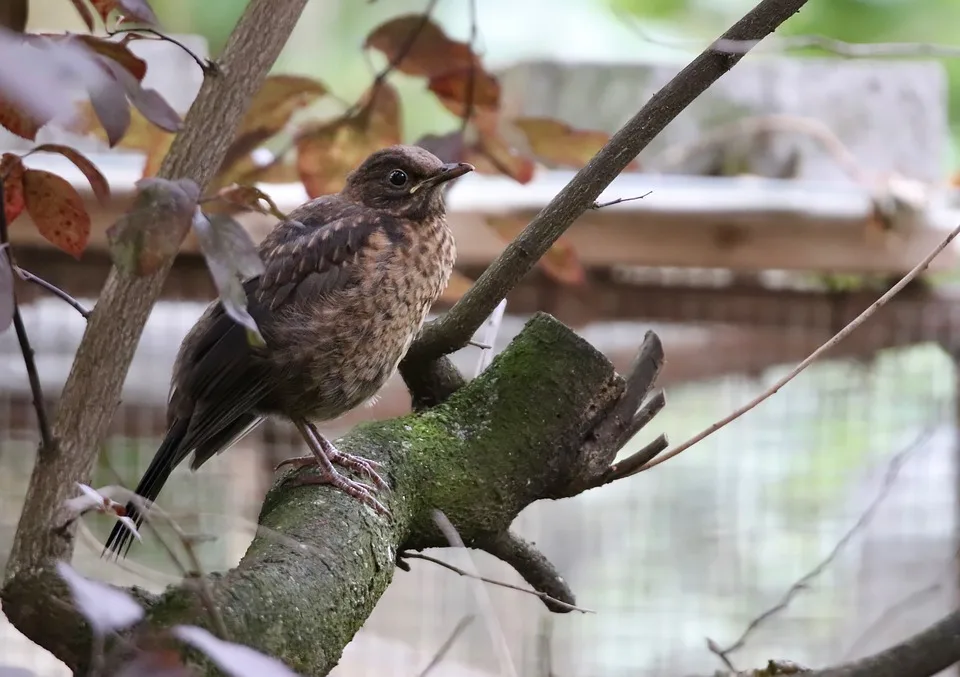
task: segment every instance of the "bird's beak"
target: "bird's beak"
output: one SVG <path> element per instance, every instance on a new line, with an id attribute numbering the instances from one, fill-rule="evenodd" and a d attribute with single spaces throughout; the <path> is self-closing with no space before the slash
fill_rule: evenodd
<path id="1" fill-rule="evenodd" d="M 410 191 L 412 192 L 424 188 L 434 187 L 451 180 L 455 179 L 475 170 L 474 166 L 468 163 L 462 162 L 457 163 L 447 163 L 441 166 L 437 173 L 418 184 Z"/>

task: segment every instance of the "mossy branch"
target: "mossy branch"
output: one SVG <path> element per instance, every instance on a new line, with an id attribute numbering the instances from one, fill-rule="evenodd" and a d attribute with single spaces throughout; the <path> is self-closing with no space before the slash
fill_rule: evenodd
<path id="1" fill-rule="evenodd" d="M 481 376 L 468 383 L 438 407 L 396 419 L 359 426 L 337 443 L 340 449 L 383 462 L 393 489 L 381 495 L 394 517 L 384 518 L 329 487 L 272 488 L 265 501 L 258 521 L 263 527 L 236 568 L 208 579 L 231 639 L 280 658 L 302 674 L 325 675 L 338 661 L 342 650 L 367 619 L 392 578 L 398 552 L 447 545 L 431 516 L 437 507 L 449 518 L 467 545 L 488 551 L 513 565 L 533 587 L 567 603 L 576 602 L 565 582 L 542 555 L 508 531 L 517 515 L 533 501 L 570 494 L 569 486 L 590 485 L 579 475 L 598 464 L 584 460 L 584 454 L 602 453 L 610 462 L 615 452 L 597 447 L 596 432 L 631 391 L 602 354 L 555 319 L 538 314 Z M 2 591 L 3 610 L 22 632 L 75 669 L 85 670 L 89 654 L 87 630 L 68 606 L 54 601 L 67 599 L 50 569 L 21 571 Z M 177 586 L 154 598 L 142 595 L 153 624 L 207 623 L 201 600 L 190 586 Z"/>

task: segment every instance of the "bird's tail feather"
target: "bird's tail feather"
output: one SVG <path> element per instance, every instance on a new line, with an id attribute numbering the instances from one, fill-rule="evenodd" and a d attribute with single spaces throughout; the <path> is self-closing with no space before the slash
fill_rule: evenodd
<path id="1" fill-rule="evenodd" d="M 187 432 L 189 419 L 176 419 L 168 430 L 164 439 L 147 469 L 137 486 L 135 493 L 144 499 L 152 502 L 156 499 L 173 470 L 186 457 L 181 448 L 181 444 Z M 125 525 L 118 521 L 114 526 L 106 542 L 103 554 L 111 550 L 118 558 L 125 557 L 133 540 L 133 535 Z M 139 529 L 144 519 L 139 508 L 132 502 L 128 502 L 125 507 L 126 516 L 130 517 Z"/>

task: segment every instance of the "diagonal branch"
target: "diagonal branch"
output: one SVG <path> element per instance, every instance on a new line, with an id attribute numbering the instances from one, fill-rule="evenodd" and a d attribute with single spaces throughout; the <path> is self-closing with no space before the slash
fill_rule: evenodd
<path id="1" fill-rule="evenodd" d="M 591 207 L 602 192 L 679 113 L 742 58 L 744 53 L 730 54 L 710 47 L 697 57 L 649 100 L 645 106 L 613 136 L 610 140 L 570 182 L 530 223 L 491 265 L 448 313 L 426 326 L 408 354 L 407 362 L 425 363 L 462 348 L 493 309 L 583 212 Z M 764 0 L 721 36 L 720 40 L 753 41 L 763 39 L 805 4 L 807 0 Z"/>

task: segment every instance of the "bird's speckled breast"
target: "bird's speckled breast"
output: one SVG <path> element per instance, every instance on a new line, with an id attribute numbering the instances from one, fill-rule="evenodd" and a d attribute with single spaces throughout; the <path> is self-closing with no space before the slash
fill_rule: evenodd
<path id="1" fill-rule="evenodd" d="M 438 219 L 418 226 L 418 232 L 404 241 L 393 243 L 385 236 L 379 236 L 365 249 L 356 263 L 364 272 L 360 284 L 338 292 L 322 308 L 300 309 L 307 347 L 297 350 L 297 357 L 286 364 L 288 378 L 300 383 L 284 392 L 300 392 L 296 402 L 277 403 L 288 415 L 297 414 L 320 421 L 336 418 L 374 396 L 394 372 L 424 322 L 429 311 L 448 283 L 457 256 L 454 240 L 445 220 Z"/>

